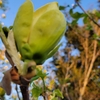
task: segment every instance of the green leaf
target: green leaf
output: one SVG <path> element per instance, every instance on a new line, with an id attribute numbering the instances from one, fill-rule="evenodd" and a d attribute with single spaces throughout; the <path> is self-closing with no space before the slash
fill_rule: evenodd
<path id="1" fill-rule="evenodd" d="M 86 30 L 92 30 L 92 26 L 90 25 L 89 24 L 86 28 Z"/>
<path id="2" fill-rule="evenodd" d="M 64 6 L 59 6 L 59 10 L 65 10 L 67 8 Z"/>
<path id="3" fill-rule="evenodd" d="M 5 91 L 1 86 L 0 88 L 0 97 L 3 97 L 5 95 Z"/>
<path id="4" fill-rule="evenodd" d="M 57 89 L 53 91 L 53 96 L 57 96 L 63 98 L 63 96 L 60 90 L 58 89 Z"/>
<path id="5" fill-rule="evenodd" d="M 45 78 L 47 74 L 45 73 L 41 70 L 40 71 L 37 67 L 36 71 L 37 69 L 37 76 L 42 78 L 43 80 Z"/>
<path id="6" fill-rule="evenodd" d="M 73 20 L 71 24 L 74 26 L 75 25 L 77 25 L 78 20 Z"/>
<path id="7" fill-rule="evenodd" d="M 97 39 L 99 36 L 96 34 L 94 34 L 93 37 L 95 39 Z"/>
<path id="8" fill-rule="evenodd" d="M 88 23 L 88 16 L 86 15 L 83 19 L 83 23 L 85 24 Z"/>
<path id="9" fill-rule="evenodd" d="M 96 16 L 100 18 L 100 12 L 96 10 L 95 13 Z"/>
<path id="10" fill-rule="evenodd" d="M 100 45 L 100 41 L 98 41 L 99 46 Z"/>
<path id="11" fill-rule="evenodd" d="M 73 18 L 77 18 L 75 19 L 83 17 L 83 13 L 76 12 L 73 14 Z"/>
<path id="12" fill-rule="evenodd" d="M 74 19 L 78 19 L 84 17 L 86 15 L 83 13 L 76 12 L 74 13 L 72 8 L 69 12 L 72 18 L 73 16 Z"/>
<path id="13" fill-rule="evenodd" d="M 34 82 L 33 81 L 38 79 L 40 77 L 36 75 L 37 76 L 35 76 L 32 78 L 30 83 Z"/>
<path id="14" fill-rule="evenodd" d="M 73 13 L 73 9 L 70 9 L 69 13 L 72 17 Z"/>
<path id="15" fill-rule="evenodd" d="M 33 97 L 38 98 L 38 95 L 39 97 L 42 92 L 42 88 L 34 84 L 33 83 L 32 95 Z"/>
<path id="16" fill-rule="evenodd" d="M 54 97 L 50 100 L 58 100 L 58 97 Z"/>
<path id="17" fill-rule="evenodd" d="M 4 27 L 2 29 L 6 37 L 8 37 L 9 29 L 10 28 Z"/>

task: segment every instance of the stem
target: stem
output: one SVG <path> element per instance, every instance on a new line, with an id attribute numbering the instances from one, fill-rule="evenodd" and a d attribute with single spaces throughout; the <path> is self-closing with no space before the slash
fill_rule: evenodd
<path id="1" fill-rule="evenodd" d="M 46 88 L 44 79 L 42 77 L 43 85 L 43 90 L 44 88 L 42 96 L 44 97 L 44 100 L 48 100 L 48 98 L 46 92 Z"/>
<path id="2" fill-rule="evenodd" d="M 46 90 L 46 88 L 44 79 L 42 78 L 43 83 L 44 93 Z"/>
<path id="3" fill-rule="evenodd" d="M 29 100 L 29 94 L 28 89 L 28 85 L 21 85 L 20 87 L 23 98 L 23 100 Z"/>
<path id="4" fill-rule="evenodd" d="M 89 19 L 93 21 L 93 23 L 97 25 L 99 28 L 100 26 L 88 13 L 87 13 L 82 7 L 77 0 L 74 1 L 77 3 L 77 4 L 81 9 L 89 18 Z"/>

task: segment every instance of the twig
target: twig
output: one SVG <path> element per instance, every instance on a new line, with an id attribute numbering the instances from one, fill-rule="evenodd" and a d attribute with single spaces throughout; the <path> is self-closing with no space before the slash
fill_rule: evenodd
<path id="1" fill-rule="evenodd" d="M 18 90 L 17 83 L 15 88 L 17 93 L 17 95 L 19 100 L 21 100 L 19 95 Z"/>
<path id="2" fill-rule="evenodd" d="M 66 95 L 68 100 L 72 100 L 71 99 L 69 95 L 68 90 L 65 86 Z"/>
<path id="3" fill-rule="evenodd" d="M 63 94 L 64 90 L 65 90 L 66 93 L 65 94 L 67 98 L 65 99 L 71 100 L 70 96 L 69 95 L 67 87 L 68 87 L 68 84 L 64 84 L 63 83 L 62 88 L 61 90 Z"/>
<path id="4" fill-rule="evenodd" d="M 93 23 L 97 25 L 99 28 L 100 26 L 88 13 L 82 8 L 82 7 L 77 0 L 75 0 L 76 3 L 81 9 L 89 18 L 89 19 L 93 21 Z"/>

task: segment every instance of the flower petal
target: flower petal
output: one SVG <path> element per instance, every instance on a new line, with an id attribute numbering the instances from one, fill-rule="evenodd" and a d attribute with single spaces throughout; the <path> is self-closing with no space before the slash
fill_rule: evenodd
<path id="1" fill-rule="evenodd" d="M 33 51 L 33 55 L 37 52 L 41 52 L 41 54 L 46 55 L 57 45 L 64 33 L 66 28 L 66 21 L 63 14 L 58 10 L 52 10 L 42 15 L 35 24 L 33 28 L 32 27 L 32 31 L 29 42 L 30 47 L 34 48 Z"/>
<path id="2" fill-rule="evenodd" d="M 46 59 L 47 59 L 53 56 L 57 51 L 61 45 L 61 42 L 60 44 L 56 46 L 53 50 L 48 53 L 50 54 L 48 54 Z"/>
<path id="3" fill-rule="evenodd" d="M 19 9 L 14 22 L 13 27 L 14 36 L 18 47 L 19 51 L 22 52 L 21 49 L 22 46 L 27 42 L 28 42 L 28 38 L 29 40 L 31 26 L 33 17 L 33 6 L 31 0 L 26 0 L 26 2 L 22 5 L 21 6 Z"/>

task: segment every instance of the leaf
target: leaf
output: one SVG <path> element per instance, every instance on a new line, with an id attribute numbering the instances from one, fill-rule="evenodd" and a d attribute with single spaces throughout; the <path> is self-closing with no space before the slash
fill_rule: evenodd
<path id="1" fill-rule="evenodd" d="M 72 16 L 72 17 L 78 19 L 76 18 L 80 18 L 83 17 L 83 13 L 75 12 Z"/>
<path id="2" fill-rule="evenodd" d="M 96 10 L 95 13 L 95 14 L 99 19 L 100 17 L 100 12 Z"/>
<path id="3" fill-rule="evenodd" d="M 94 35 L 93 33 L 93 38 L 96 39 L 99 37 L 96 33 Z"/>
<path id="4" fill-rule="evenodd" d="M 35 75 L 32 79 L 31 77 L 31 82 L 30 83 L 34 82 L 33 81 L 38 79 L 40 77 L 36 75 L 36 77 Z"/>
<path id="5" fill-rule="evenodd" d="M 5 94 L 5 92 L 3 88 L 1 86 L 0 89 L 0 97 L 3 97 Z M 1 98 L 1 100 L 2 100 L 2 99 Z"/>
<path id="6" fill-rule="evenodd" d="M 10 46 L 11 51 L 10 52 L 14 55 L 10 57 L 12 58 L 12 59 L 17 68 L 19 73 L 21 74 L 22 72 L 21 67 L 20 60 L 17 50 L 15 43 L 13 31 L 11 29 L 8 34 L 8 36 L 7 40 Z M 8 51 L 8 53 L 9 53 L 9 52 Z"/>
<path id="7" fill-rule="evenodd" d="M 9 28 L 5 27 L 2 28 L 2 29 L 6 37 L 8 37 Z"/>
<path id="8" fill-rule="evenodd" d="M 86 15 L 83 13 L 75 12 L 74 14 L 73 9 L 70 9 L 69 14 L 70 12 L 71 17 L 75 18 L 73 19 L 78 19 L 84 17 Z"/>
<path id="9" fill-rule="evenodd" d="M 89 24 L 86 28 L 86 30 L 92 30 L 92 26 L 90 25 Z"/>
<path id="10" fill-rule="evenodd" d="M 11 77 L 10 73 L 11 69 L 7 71 L 4 73 L 4 76 L 0 84 L 0 86 L 4 89 L 8 96 L 9 95 L 11 94 Z"/>
<path id="11" fill-rule="evenodd" d="M 40 71 L 37 67 L 36 71 L 37 69 L 37 76 L 42 78 L 43 80 L 45 78 L 47 74 L 45 73 L 41 70 Z"/>
<path id="12" fill-rule="evenodd" d="M 58 100 L 58 97 L 54 97 L 50 100 Z"/>
<path id="13" fill-rule="evenodd" d="M 53 96 L 57 96 L 63 98 L 63 96 L 60 90 L 58 89 L 57 89 L 53 91 Z"/>
<path id="14" fill-rule="evenodd" d="M 100 45 L 100 41 L 98 41 L 99 46 Z"/>
<path id="15" fill-rule="evenodd" d="M 77 25 L 78 20 L 73 20 L 71 24 L 74 26 L 75 25 Z"/>
<path id="16" fill-rule="evenodd" d="M 59 10 L 65 10 L 66 8 L 66 6 L 59 6 Z"/>
<path id="17" fill-rule="evenodd" d="M 42 92 L 42 88 L 34 84 L 33 83 L 32 95 L 34 97 L 38 98 L 38 95 L 39 97 Z"/>
<path id="18" fill-rule="evenodd" d="M 83 19 L 84 24 L 88 23 L 88 16 L 86 15 Z"/>

